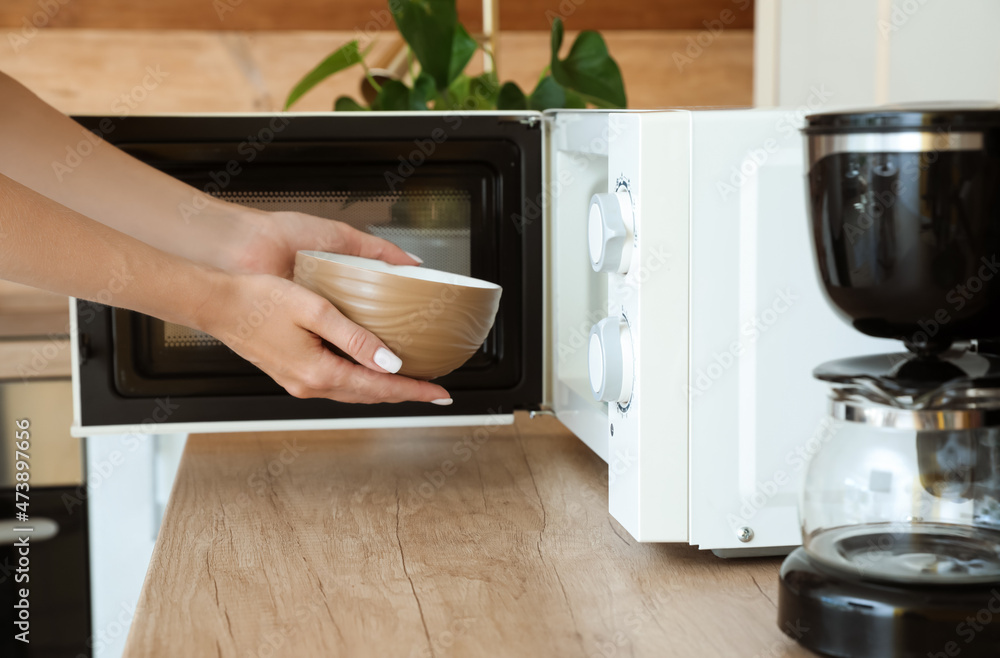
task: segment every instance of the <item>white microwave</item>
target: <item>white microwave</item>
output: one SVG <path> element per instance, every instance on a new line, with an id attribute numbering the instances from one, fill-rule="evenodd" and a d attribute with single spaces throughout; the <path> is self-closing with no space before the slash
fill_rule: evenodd
<path id="1" fill-rule="evenodd" d="M 478 355 L 443 383 L 453 395 L 455 405 L 356 405 L 293 398 L 209 336 L 118 309 L 72 299 L 74 434 L 199 432 L 491 424 L 513 422 L 515 410 L 551 412 L 609 464 L 609 512 L 640 542 L 687 542 L 723 555 L 779 554 L 800 543 L 796 496 L 807 457 L 825 439 L 825 390 L 811 376 L 812 367 L 830 359 L 878 351 L 880 341 L 865 337 L 837 318 L 822 297 L 808 234 L 801 116 L 790 110 L 561 111 L 488 114 L 422 113 L 133 117 L 105 137 L 133 155 L 213 194 L 264 209 L 296 209 L 345 221 L 403 244 L 431 266 L 493 280 L 505 287 L 497 324 Z M 246 149 L 246 134 L 269 137 L 261 148 Z M 80 123 L 97 130 L 101 117 L 83 117 Z M 238 172 L 221 180 L 218 171 Z"/>

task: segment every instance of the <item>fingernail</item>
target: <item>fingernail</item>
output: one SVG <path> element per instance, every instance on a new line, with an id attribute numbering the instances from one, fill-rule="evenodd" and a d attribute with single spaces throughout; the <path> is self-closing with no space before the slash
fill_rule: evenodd
<path id="1" fill-rule="evenodd" d="M 377 365 L 383 369 L 391 373 L 397 373 L 400 369 L 402 365 L 401 359 L 386 348 L 383 347 L 378 349 L 374 356 L 374 360 Z"/>
<path id="2" fill-rule="evenodd" d="M 419 264 L 423 264 L 424 260 L 419 257 L 409 252 L 405 252 L 410 258 L 414 260 Z"/>
<path id="3" fill-rule="evenodd" d="M 449 398 L 443 398 L 441 399 L 433 400 L 432 403 L 433 404 L 441 406 L 447 406 L 453 404 L 453 399 Z"/>

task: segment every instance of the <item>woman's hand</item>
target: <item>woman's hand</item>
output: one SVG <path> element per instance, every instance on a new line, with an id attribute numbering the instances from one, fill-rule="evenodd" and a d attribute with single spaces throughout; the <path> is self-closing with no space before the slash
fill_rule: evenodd
<path id="1" fill-rule="evenodd" d="M 421 401 L 445 405 L 452 403 L 448 392 L 438 385 L 393 374 L 401 368 L 401 361 L 375 335 L 347 319 L 328 301 L 303 287 L 273 275 L 234 275 L 217 272 L 213 292 L 198 312 L 199 328 L 220 339 L 238 354 L 261 369 L 294 396 L 300 398 L 325 398 L 354 403 Z M 356 360 L 357 364 L 336 355 L 323 344 L 324 339 Z"/>
<path id="2" fill-rule="evenodd" d="M 201 328 L 223 341 L 238 354 L 260 368 L 296 398 L 328 398 L 345 402 L 375 403 L 380 402 L 423 401 L 444 405 L 451 404 L 450 394 L 440 386 L 394 374 L 401 368 L 401 361 L 377 336 L 347 319 L 331 303 L 307 289 L 288 281 L 293 273 L 296 253 L 300 250 L 316 250 L 379 259 L 392 264 L 416 265 L 422 262 L 395 245 L 337 221 L 294 212 L 268 212 L 238 207 L 232 208 L 242 239 L 234 242 L 219 264 L 230 274 L 223 276 L 220 292 Z M 324 344 L 324 340 L 351 356 L 357 364 L 334 354 Z"/>
<path id="3" fill-rule="evenodd" d="M 419 262 L 391 244 L 340 223 L 293 212 L 269 213 L 249 209 L 209 196 L 101 141 L 69 174 L 53 176 L 51 164 L 65 160 L 67 147 L 80 142 L 82 127 L 0 72 L 0 234 L 5 236 L 0 255 L 0 277 L 86 299 L 93 299 L 207 331 L 266 372 L 298 397 L 325 397 L 352 402 L 419 400 L 450 403 L 449 394 L 439 386 L 389 373 L 399 369 L 399 361 L 378 338 L 347 320 L 328 301 L 289 281 L 298 249 L 323 250 L 381 259 L 390 263 L 411 265 Z M 335 355 L 324 346 L 324 339 L 359 361 L 360 365 Z M 128 274 L 129 285 L 109 287 L 123 273 Z"/>
<path id="4" fill-rule="evenodd" d="M 242 237 L 234 242 L 219 265 L 228 272 L 239 273 L 271 274 L 291 279 L 296 253 L 300 250 L 315 250 L 378 259 L 395 265 L 419 265 L 421 261 L 390 242 L 356 229 L 342 222 L 295 212 L 268 212 L 234 206 L 231 211 L 237 218 L 237 234 Z"/>

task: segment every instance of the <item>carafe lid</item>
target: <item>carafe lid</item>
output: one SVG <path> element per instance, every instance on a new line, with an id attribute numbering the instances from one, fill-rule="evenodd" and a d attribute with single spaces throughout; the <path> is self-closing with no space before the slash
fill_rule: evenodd
<path id="1" fill-rule="evenodd" d="M 806 135 L 819 134 L 870 133 L 912 131 L 978 131 L 1000 127 L 1000 105 L 993 102 L 938 102 L 889 105 L 872 108 L 819 113 L 806 116 L 807 125 L 802 129 Z"/>

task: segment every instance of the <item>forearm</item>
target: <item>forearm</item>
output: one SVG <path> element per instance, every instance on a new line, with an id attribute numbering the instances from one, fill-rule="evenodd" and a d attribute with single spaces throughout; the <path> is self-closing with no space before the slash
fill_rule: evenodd
<path id="1" fill-rule="evenodd" d="M 200 328 L 202 310 L 223 275 L 207 267 L 158 250 L 136 239 L 107 227 L 55 202 L 0 174 L 0 278 L 142 312 L 169 321 Z"/>
<path id="2" fill-rule="evenodd" d="M 233 205 L 214 198 L 133 158 L 94 135 L 44 102 L 19 83 L 0 72 L 0 173 L 81 214 L 162 250 L 201 262 L 222 266 L 234 255 L 229 251 L 243 248 L 249 239 Z"/>

